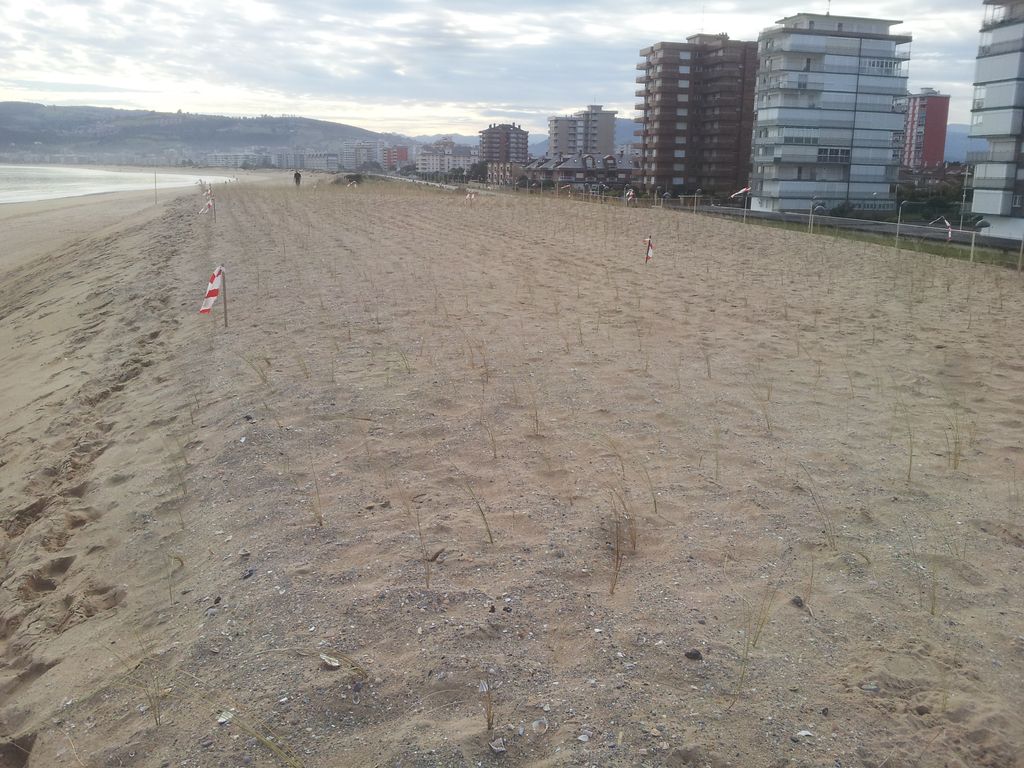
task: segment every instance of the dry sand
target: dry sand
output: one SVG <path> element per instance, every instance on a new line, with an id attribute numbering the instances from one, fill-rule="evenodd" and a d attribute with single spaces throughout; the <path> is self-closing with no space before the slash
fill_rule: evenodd
<path id="1" fill-rule="evenodd" d="M 864 768 L 1020 766 L 1024 742 L 1023 568 L 1024 284 L 1015 272 L 699 216 L 522 196 L 464 197 L 394 184 L 292 186 L 284 175 L 272 183 L 224 188 L 216 219 L 197 215 L 198 195 L 130 210 L 100 201 L 73 222 L 54 204 L 18 218 L 5 208 L 0 302 L 0 579 L 0 767 L 15 766 L 798 766 Z M 197 312 L 209 272 L 223 262 L 229 277 L 229 323 Z M 655 260 L 643 265 L 644 236 L 655 241 Z"/>

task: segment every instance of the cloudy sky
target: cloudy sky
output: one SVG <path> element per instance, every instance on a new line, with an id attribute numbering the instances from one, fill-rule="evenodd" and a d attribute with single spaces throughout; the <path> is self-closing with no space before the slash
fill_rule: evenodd
<path id="1" fill-rule="evenodd" d="M 690 34 L 727 32 L 733 39 L 755 39 L 759 31 L 784 16 L 800 12 L 825 12 L 827 0 L 795 5 L 769 0 L 718 1 L 520 0 L 508 3 L 485 0 L 200 0 L 80 0 L 76 2 L 0 1 L 0 99 L 238 115 L 294 114 L 412 135 L 445 132 L 473 134 L 491 122 L 517 122 L 535 134 L 546 134 L 546 117 L 599 103 L 632 117 L 638 49 L 659 40 L 682 40 Z M 892 0 L 888 2 L 835 0 L 832 13 L 903 20 L 894 31 L 913 34 L 909 89 L 931 86 L 952 95 L 950 122 L 968 123 L 974 59 L 983 12 L 982 0 Z"/>

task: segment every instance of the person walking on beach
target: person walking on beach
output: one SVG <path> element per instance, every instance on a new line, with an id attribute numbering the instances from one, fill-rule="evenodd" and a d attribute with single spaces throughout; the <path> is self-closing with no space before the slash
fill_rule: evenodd
<path id="1" fill-rule="evenodd" d="M 296 187 L 299 187 L 301 183 L 301 174 L 297 169 L 294 174 L 294 182 Z"/>

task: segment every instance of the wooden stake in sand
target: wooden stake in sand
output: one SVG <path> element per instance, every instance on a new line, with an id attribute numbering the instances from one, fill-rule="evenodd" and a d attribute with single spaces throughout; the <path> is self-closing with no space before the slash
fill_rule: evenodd
<path id="1" fill-rule="evenodd" d="M 209 314 L 216 300 L 222 292 L 224 296 L 224 324 L 227 328 L 227 303 L 226 276 L 223 266 L 218 266 L 211 275 L 206 294 L 200 310 L 200 314 Z"/>

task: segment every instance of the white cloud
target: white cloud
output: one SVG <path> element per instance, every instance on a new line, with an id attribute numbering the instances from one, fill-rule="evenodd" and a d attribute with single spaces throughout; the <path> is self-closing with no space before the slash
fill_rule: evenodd
<path id="1" fill-rule="evenodd" d="M 102 103 L 130 108 L 238 114 L 292 113 L 353 123 L 376 130 L 427 133 L 449 130 L 472 134 L 496 115 L 514 112 L 532 133 L 546 131 L 546 116 L 596 102 L 619 110 L 622 117 L 631 115 L 639 48 L 660 40 L 678 40 L 699 32 L 727 32 L 735 39 L 752 39 L 783 16 L 806 9 L 798 5 L 780 6 L 766 0 L 705 2 L 703 13 L 691 4 L 676 12 L 653 0 L 638 0 L 627 6 L 608 0 L 520 0 L 515 5 L 494 6 L 470 0 L 380 0 L 372 4 L 350 0 L 218 0 L 182 5 L 172 0 L 78 0 L 48 5 L 18 0 L 0 3 L 0 98 L 69 104 Z M 964 9 L 963 0 L 934 0 L 927 6 L 899 0 L 887 3 L 867 2 L 831 11 L 903 19 L 901 30 L 914 35 L 910 89 L 932 85 L 952 94 L 951 122 L 968 122 L 973 61 L 983 9 Z"/>

